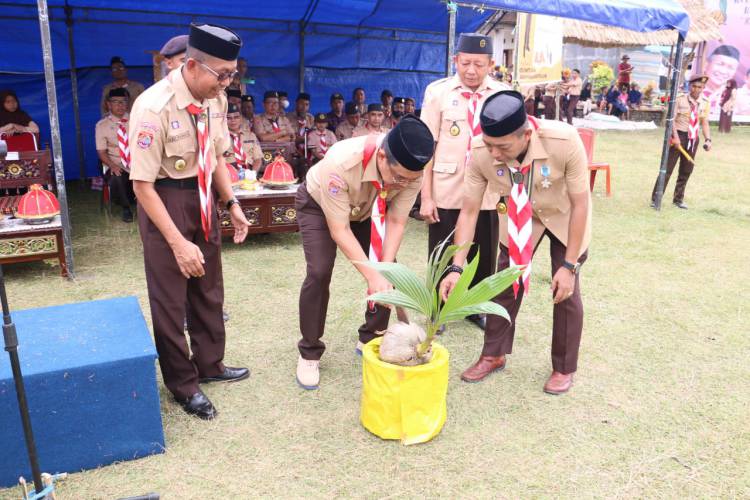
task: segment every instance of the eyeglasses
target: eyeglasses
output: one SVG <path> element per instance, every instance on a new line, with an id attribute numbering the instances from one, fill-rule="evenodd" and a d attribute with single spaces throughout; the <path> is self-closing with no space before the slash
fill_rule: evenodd
<path id="1" fill-rule="evenodd" d="M 219 82 L 227 80 L 232 79 L 240 73 L 235 70 L 233 71 L 218 73 L 209 66 L 200 61 L 196 60 L 200 65 L 206 69 L 216 77 Z"/>
<path id="2" fill-rule="evenodd" d="M 109 100 L 110 104 L 115 104 L 126 105 L 128 104 L 128 100 L 125 98 L 110 98 Z"/>

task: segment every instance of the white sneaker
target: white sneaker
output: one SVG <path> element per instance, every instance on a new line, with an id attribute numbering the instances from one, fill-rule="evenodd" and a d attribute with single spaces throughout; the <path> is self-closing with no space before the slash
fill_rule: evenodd
<path id="1" fill-rule="evenodd" d="M 319 360 L 306 360 L 300 356 L 298 360 L 296 375 L 296 379 L 299 386 L 306 390 L 315 390 L 319 388 L 319 382 L 320 378 L 319 371 Z"/>

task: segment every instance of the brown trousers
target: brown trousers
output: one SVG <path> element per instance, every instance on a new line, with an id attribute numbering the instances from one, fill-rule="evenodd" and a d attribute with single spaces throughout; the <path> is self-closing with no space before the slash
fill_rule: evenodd
<path id="1" fill-rule="evenodd" d="M 155 341 L 165 385 L 177 398 L 184 399 L 198 392 L 198 378 L 220 375 L 224 370 L 225 332 L 222 313 L 224 296 L 222 270 L 220 254 L 221 240 L 216 210 L 212 210 L 212 220 L 209 241 L 205 240 L 201 224 L 199 190 L 160 186 L 157 182 L 156 189 L 174 223 L 185 238 L 199 247 L 205 259 L 205 277 L 187 279 L 182 275 L 172 251 L 159 230 L 139 206 L 139 227 L 144 249 L 145 270 Z M 187 321 L 190 349 L 185 338 L 184 327 L 185 317 Z"/>
<path id="2" fill-rule="evenodd" d="M 577 371 L 577 363 L 583 324 L 583 306 L 580 294 L 579 276 L 576 276 L 573 296 L 553 306 L 553 328 L 551 354 L 553 370 L 565 374 Z M 511 320 L 509 324 L 505 319 L 495 315 L 488 315 L 482 356 L 498 356 L 511 353 L 514 338 L 516 318 L 522 302 L 524 291 L 523 282 L 515 298 L 512 286 L 492 300 L 507 309 Z M 549 237 L 552 277 L 558 271 L 565 259 L 566 247 L 548 230 L 545 234 Z M 498 270 L 509 268 L 509 256 L 507 247 L 500 245 L 500 254 L 498 260 Z M 579 257 L 579 262 L 583 263 L 587 260 L 588 250 Z M 535 286 L 545 286 L 540 282 Z"/>
<path id="3" fill-rule="evenodd" d="M 551 96 L 543 96 L 544 114 L 544 118 L 548 120 L 555 120 L 555 98 Z"/>
<path id="4" fill-rule="evenodd" d="M 679 170 L 673 197 L 673 203 L 681 203 L 684 199 L 685 191 L 688 180 L 694 169 L 694 164 L 688 160 L 674 147 L 670 147 L 667 164 L 667 170 L 664 185 L 665 194 L 668 183 L 676 165 L 679 159 Z M 678 136 L 683 147 L 694 160 L 698 150 L 699 140 L 695 139 L 692 149 L 688 149 L 688 136 L 687 132 L 678 131 Z M 658 187 L 658 175 L 652 193 L 652 201 L 656 201 L 656 194 Z"/>
<path id="5" fill-rule="evenodd" d="M 135 197 L 131 181 L 130 181 L 128 172 L 122 171 L 122 175 L 118 176 L 111 174 L 108 181 L 110 189 L 110 194 L 112 202 L 124 208 L 130 208 L 135 201 Z"/>
<path id="6" fill-rule="evenodd" d="M 580 96 L 574 96 L 570 95 L 567 99 L 561 98 L 560 101 L 560 120 L 562 121 L 567 120 L 567 123 L 573 125 L 573 118 L 575 115 L 576 109 Z"/>
<path id="7" fill-rule="evenodd" d="M 302 183 L 297 191 L 295 203 L 306 263 L 306 276 L 300 292 L 299 303 L 299 322 L 302 337 L 298 344 L 299 352 L 304 359 L 317 360 L 321 358 L 326 345 L 321 340 L 324 334 L 327 311 L 330 294 L 329 288 L 338 247 L 330 234 L 324 213 L 318 204 L 309 194 L 306 188 L 306 183 Z M 372 309 L 368 308 L 365 314 L 365 321 L 359 328 L 359 340 L 365 344 L 379 335 L 375 332 L 387 330 L 391 309 L 373 304 Z M 365 253 L 369 253 L 371 221 L 368 219 L 362 222 L 350 222 L 351 229 Z"/>
<path id="8" fill-rule="evenodd" d="M 499 235 L 499 225 L 498 216 L 495 210 L 480 210 L 475 230 L 473 244 L 467 257 L 467 262 L 471 261 L 479 250 L 480 254 L 479 265 L 473 281 L 470 286 L 474 286 L 486 277 L 494 274 Z M 459 209 L 438 209 L 438 215 L 441 221 L 428 225 L 428 256 L 432 254 L 433 249 L 439 245 L 441 241 L 448 237 L 455 228 L 460 213 Z M 452 244 L 453 237 L 449 244 Z"/>

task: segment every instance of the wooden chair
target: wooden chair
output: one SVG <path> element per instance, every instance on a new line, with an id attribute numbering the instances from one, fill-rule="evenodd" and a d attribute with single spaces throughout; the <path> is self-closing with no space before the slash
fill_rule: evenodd
<path id="1" fill-rule="evenodd" d="M 586 128 L 578 128 L 577 130 L 582 141 L 587 155 L 588 167 L 590 174 L 590 189 L 593 193 L 595 183 L 596 175 L 599 170 L 605 171 L 606 175 L 606 195 L 611 197 L 611 168 L 608 163 L 594 162 L 593 159 L 594 141 L 595 139 L 594 130 Z"/>

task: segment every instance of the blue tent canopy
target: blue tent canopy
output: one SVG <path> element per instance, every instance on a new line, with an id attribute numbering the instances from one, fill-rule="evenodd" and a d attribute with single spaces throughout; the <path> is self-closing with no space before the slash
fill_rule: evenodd
<path id="1" fill-rule="evenodd" d="M 101 0 L 48 0 L 57 89 L 66 179 L 79 178 L 79 164 L 76 149 L 66 18 L 66 5 L 70 14 L 79 84 L 80 110 L 86 176 L 100 175 L 93 136 L 95 122 L 100 118 L 99 103 L 102 87 L 110 80 L 108 64 L 112 55 L 123 56 L 129 67 L 129 78 L 151 84 L 151 51 L 158 50 L 169 37 L 186 32 L 188 23 L 195 21 L 223 24 L 237 31 L 245 42 L 240 55 L 247 58 L 254 82 L 247 91 L 259 98 L 267 89 L 286 90 L 294 98 L 302 77 L 305 90 L 312 94 L 312 111 L 326 110 L 331 92 L 341 92 L 348 98 L 355 87 L 364 87 L 370 101 L 376 101 L 385 87 L 397 95 L 421 97 L 425 86 L 445 73 L 448 14 L 444 0 L 294 0 L 238 2 L 227 0 L 183 0 L 176 2 L 161 0 L 121 0 L 115 3 Z M 456 32 L 475 32 L 496 9 L 530 11 L 586 20 L 644 31 L 672 28 L 686 32 L 690 18 L 674 0 L 610 0 L 605 4 L 595 0 L 550 0 L 544 3 L 515 0 L 460 1 L 456 19 Z M 48 137 L 47 109 L 36 0 L 9 0 L 0 3 L 0 17 L 3 21 L 0 39 L 4 57 L 0 58 L 0 87 L 17 90 L 22 106 L 40 124 L 43 138 Z M 301 43 L 304 39 L 304 70 L 300 76 Z"/>

